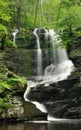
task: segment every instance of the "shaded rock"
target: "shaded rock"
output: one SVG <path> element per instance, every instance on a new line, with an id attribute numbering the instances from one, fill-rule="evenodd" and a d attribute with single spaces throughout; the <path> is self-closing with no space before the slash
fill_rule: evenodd
<path id="1" fill-rule="evenodd" d="M 81 41 L 80 42 L 78 38 L 76 44 L 75 43 L 70 46 L 71 49 L 70 48 L 69 57 L 70 57 L 70 59 L 72 59 L 72 60 L 78 72 L 81 72 L 81 44 L 80 43 Z M 81 39 L 80 40 L 81 40 Z"/>
<path id="2" fill-rule="evenodd" d="M 19 66 L 19 65 L 17 61 L 18 61 L 18 50 L 15 48 L 5 48 L 5 50 L 4 51 L 0 51 L 0 72 L 2 72 L 3 66 L 5 66 L 10 70 L 16 73 L 18 73 L 19 68 L 18 70 Z"/>
<path id="3" fill-rule="evenodd" d="M 5 50 L 4 59 L 4 63 L 8 69 L 16 73 L 18 73 L 19 67 L 18 58 L 19 60 L 18 51 L 16 48 L 13 48 L 9 49 L 11 48 L 6 48 Z"/>
<path id="4" fill-rule="evenodd" d="M 12 97 L 8 103 L 10 106 L 8 109 L 0 109 L 0 119 L 1 121 L 16 122 L 23 121 L 34 120 L 32 119 L 36 120 L 35 119 L 39 120 L 43 119 L 42 120 L 46 119 L 45 120 L 47 119 L 47 114 L 44 114 L 38 110 L 35 106 L 35 105 L 32 104 L 28 102 L 26 102 L 21 98 L 23 97 L 18 96 L 14 96 L 13 99 Z"/>
<path id="5" fill-rule="evenodd" d="M 47 114 L 45 113 L 43 113 L 39 110 L 38 110 L 34 104 L 28 102 L 24 102 L 24 120 L 37 120 L 35 119 L 40 120 L 46 120 L 47 118 Z"/>
<path id="6" fill-rule="evenodd" d="M 9 119 L 15 118 L 17 120 L 22 120 L 23 118 L 24 108 L 23 107 L 22 98 L 20 97 L 15 96 L 15 98 L 14 96 L 10 102 L 12 105 L 12 107 L 11 108 L 7 110 L 6 114 L 6 118 Z"/>
<path id="7" fill-rule="evenodd" d="M 31 88 L 30 94 L 28 96 L 29 100 L 34 101 L 38 101 L 40 103 L 44 104 L 48 112 L 48 114 L 58 118 L 80 118 L 81 116 L 81 112 L 79 110 L 81 107 L 81 100 L 80 95 L 81 93 L 80 80 L 79 78 L 77 79 L 69 79 L 58 82 L 57 84 L 53 83 L 48 86 L 41 85 L 35 88 Z M 72 110 L 72 108 L 75 108 L 75 111 Z"/>

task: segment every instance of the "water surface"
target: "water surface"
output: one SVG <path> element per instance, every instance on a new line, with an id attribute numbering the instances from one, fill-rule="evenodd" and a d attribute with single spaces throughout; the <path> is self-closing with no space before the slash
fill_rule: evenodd
<path id="1" fill-rule="evenodd" d="M 30 123 L 24 122 L 26 123 L 20 123 L 8 124 L 4 124 L 0 125 L 0 130 L 81 130 L 81 123 L 79 122 L 78 124 L 77 122 L 71 123 L 65 123 L 61 122 L 63 123 L 53 122 L 33 122 L 35 123 L 29 122 Z"/>

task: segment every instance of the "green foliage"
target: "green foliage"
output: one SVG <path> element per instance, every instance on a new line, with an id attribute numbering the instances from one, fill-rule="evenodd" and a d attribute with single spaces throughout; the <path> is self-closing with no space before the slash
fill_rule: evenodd
<path id="1" fill-rule="evenodd" d="M 34 27 L 35 17 L 36 15 L 36 20 L 35 27 L 40 27 L 40 22 L 42 22 L 42 27 L 53 28 L 61 28 L 66 29 L 64 28 L 69 28 L 70 25 L 73 28 L 75 28 L 80 25 L 81 19 L 81 2 L 78 0 L 70 1 L 72 0 L 52 0 L 50 3 L 50 0 L 46 0 L 42 2 L 42 6 L 41 4 L 41 0 L 39 2 L 38 0 L 38 5 L 37 5 L 37 1 L 30 0 L 32 1 L 26 0 L 12 0 L 12 2 L 7 1 L 3 0 L 1 0 L 0 3 L 1 8 L 0 9 L 0 17 L 2 20 L 10 22 L 10 19 L 12 19 L 12 25 L 13 29 L 15 27 L 33 28 Z M 37 10 L 36 9 L 37 6 Z M 5 7 L 5 11 L 4 9 Z M 42 17 L 42 21 L 41 19 Z"/>
<path id="2" fill-rule="evenodd" d="M 5 67 L 4 66 L 3 71 L 4 72 L 0 73 L 0 110 L 3 111 L 1 110 L 6 110 L 13 107 L 13 104 L 9 103 L 9 102 L 11 99 L 12 95 L 16 95 L 18 93 L 23 93 L 26 83 L 26 78 L 24 77 L 20 77 L 14 73 L 10 71 Z"/>
<path id="3" fill-rule="evenodd" d="M 4 70 L 5 73 L 4 74 L 0 74 L 0 92 L 3 93 L 5 92 L 5 90 L 9 91 L 13 91 L 14 87 L 16 87 L 16 89 L 19 89 L 24 87 L 26 83 L 26 78 L 24 77 L 20 77 L 18 76 L 14 73 L 10 71 L 6 68 Z M 5 76 L 4 77 L 4 75 L 5 75 Z M 1 78 L 2 78 L 2 79 L 1 80 Z"/>
<path id="4" fill-rule="evenodd" d="M 9 78 L 10 81 L 13 82 L 23 83 L 23 85 L 26 81 L 26 78 L 24 77 L 19 77 L 17 78 Z"/>
<path id="5" fill-rule="evenodd" d="M 68 31 L 71 27 L 71 29 L 76 28 L 80 25 L 81 21 L 81 13 L 80 15 L 81 8 L 77 6 L 73 6 L 73 7 L 68 8 L 70 9 L 65 8 L 64 10 L 61 10 L 61 14 L 58 22 L 58 25 L 64 29 L 67 29 L 68 27 Z"/>
<path id="6" fill-rule="evenodd" d="M 0 33 L 2 31 L 3 32 L 7 33 L 7 29 L 6 26 L 5 26 L 1 24 L 0 25 Z M 2 34 L 0 34 L 0 35 L 1 35 Z"/>
<path id="7" fill-rule="evenodd" d="M 0 25 L 0 40 L 3 36 L 5 32 L 7 35 L 7 30 L 6 26 L 5 26 L 1 24 Z"/>
<path id="8" fill-rule="evenodd" d="M 1 98 L 0 99 L 0 110 L 3 111 L 1 110 L 6 110 L 13 107 L 13 105 L 9 103 L 8 104 L 8 100 L 4 98 L 5 99 Z"/>
<path id="9" fill-rule="evenodd" d="M 9 104 L 4 102 L 0 102 L 0 107 L 3 109 L 8 109 L 9 108 Z"/>
<path id="10" fill-rule="evenodd" d="M 7 38 L 6 42 L 6 46 L 9 47 L 13 47 L 17 48 L 17 46 L 14 42 Z"/>
<path id="11" fill-rule="evenodd" d="M 2 21 L 9 22 L 11 17 L 10 16 L 10 12 L 9 8 L 10 2 L 4 0 L 0 0 L 0 18 Z"/>
<path id="12" fill-rule="evenodd" d="M 9 84 L 8 85 L 6 81 L 0 81 L 0 89 L 4 88 L 10 90 L 11 90 L 11 86 Z"/>
<path id="13" fill-rule="evenodd" d="M 15 86 L 16 84 L 16 88 L 18 85 L 20 87 L 24 87 L 24 86 L 26 83 L 26 78 L 24 77 L 15 77 L 17 78 L 13 77 L 15 78 L 9 78 L 7 79 L 7 83 L 13 86 L 13 84 Z M 13 89 L 14 87 L 11 88 Z"/>

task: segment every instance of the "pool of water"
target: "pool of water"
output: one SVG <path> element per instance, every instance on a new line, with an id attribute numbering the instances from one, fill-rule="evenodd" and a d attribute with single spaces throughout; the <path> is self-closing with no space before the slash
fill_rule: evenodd
<path id="1" fill-rule="evenodd" d="M 42 122 L 38 121 L 34 121 L 36 122 L 28 122 L 20 123 L 6 124 L 8 123 L 4 124 L 1 124 L 0 126 L 0 130 L 81 130 L 81 122 L 75 122 L 77 121 L 73 122 L 68 122 L 70 123 L 64 122 L 59 122 L 51 121 L 53 122 L 49 121 L 51 122 L 45 121 L 40 121 Z"/>

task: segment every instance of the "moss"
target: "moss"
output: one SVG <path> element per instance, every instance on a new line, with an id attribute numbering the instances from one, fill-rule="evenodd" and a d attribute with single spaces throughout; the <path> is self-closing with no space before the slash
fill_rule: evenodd
<path id="1" fill-rule="evenodd" d="M 16 44 L 14 42 L 7 38 L 6 43 L 6 47 L 13 47 L 17 48 Z"/>
<path id="2" fill-rule="evenodd" d="M 34 105 L 28 102 L 28 105 L 25 105 L 25 117 L 27 114 L 27 117 L 31 117 L 35 112 L 36 109 Z"/>
<path id="3" fill-rule="evenodd" d="M 5 98 L 1 99 L 3 98 L 0 98 L 0 109 L 2 110 L 6 110 L 10 108 L 13 108 L 13 104 L 9 103 L 10 96 L 8 100 L 6 96 Z"/>
<path id="4" fill-rule="evenodd" d="M 32 64 L 33 60 L 32 62 L 33 57 L 32 59 L 33 55 L 33 50 L 23 49 L 19 49 L 21 60 L 22 68 L 23 72 L 21 72 L 25 74 L 23 75 L 30 76 L 32 73 Z"/>
<path id="5" fill-rule="evenodd" d="M 69 77 L 73 78 L 77 78 L 77 79 L 81 77 L 81 72 L 76 69 L 78 71 L 76 71 Z"/>
<path id="6" fill-rule="evenodd" d="M 23 90 L 24 92 L 24 89 L 27 84 L 26 82 L 27 82 L 25 77 L 21 77 L 15 74 L 14 72 L 10 71 L 5 67 L 4 66 L 3 72 L 4 73 L 0 74 L 1 75 L 3 76 L 3 79 L 0 80 L 0 83 L 1 87 L 12 91 L 12 90 L 16 90 L 20 91 Z M 4 75 L 5 75 L 6 76 L 4 76 Z M 16 93 L 16 92 L 15 91 L 15 93 Z"/>
<path id="7" fill-rule="evenodd" d="M 11 99 L 13 95 L 17 95 L 19 93 L 23 93 L 25 89 L 26 83 L 27 85 L 25 77 L 20 77 L 13 72 L 8 70 L 4 65 L 2 73 L 0 73 L 0 109 L 1 109 L 5 110 L 11 108 L 9 107 L 13 107 L 13 104 L 9 103 L 9 102 Z"/>
<path id="8" fill-rule="evenodd" d="M 20 88 L 24 88 L 24 87 L 26 84 L 26 78 L 25 77 L 21 77 L 15 74 L 14 72 L 10 71 L 7 69 L 7 73 L 6 71 L 7 76 L 6 83 L 10 85 L 12 90 L 13 89 L 14 89 L 15 86 L 17 89 Z"/>

